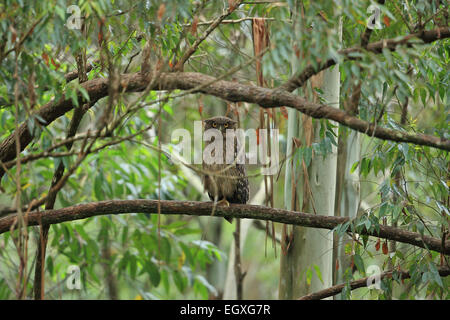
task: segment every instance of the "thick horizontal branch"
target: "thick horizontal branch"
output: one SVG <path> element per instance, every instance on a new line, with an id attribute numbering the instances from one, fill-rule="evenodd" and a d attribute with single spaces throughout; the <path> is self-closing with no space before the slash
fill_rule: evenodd
<path id="1" fill-rule="evenodd" d="M 317 118 L 323 117 L 333 120 L 358 131 L 380 138 L 400 142 L 410 142 L 416 144 L 430 146 L 450 151 L 450 141 L 433 136 L 419 134 L 415 135 L 395 130 L 380 128 L 361 120 L 335 108 L 317 104 L 310 103 L 300 98 L 282 93 L 286 91 L 292 91 L 303 83 L 313 75 L 335 64 L 334 59 L 330 59 L 320 64 L 317 70 L 312 67 L 308 67 L 299 75 L 292 78 L 277 90 L 273 90 L 240 84 L 235 82 L 220 81 L 205 87 L 199 91 L 232 101 L 241 101 L 257 103 L 264 107 L 290 106 L 310 116 Z M 384 40 L 367 45 L 367 50 L 378 53 L 384 48 L 393 50 L 399 45 L 403 44 L 410 45 L 412 39 L 418 38 L 427 43 L 450 37 L 450 28 L 446 27 L 412 34 L 399 39 Z M 162 90 L 171 89 L 183 89 L 187 90 L 206 83 L 214 82 L 214 78 L 205 75 L 193 73 L 162 75 L 160 82 L 156 84 L 154 89 L 158 88 Z M 45 121 L 41 125 L 47 125 L 75 107 L 71 100 L 62 98 L 57 101 L 51 101 L 39 110 L 37 115 Z M 107 85 L 109 79 L 95 79 L 82 84 L 88 92 L 91 106 L 108 94 Z M 14 133 L 13 133 L 0 144 L 0 161 L 4 162 L 15 159 L 16 154 Z M 140 74 L 124 74 L 122 84 L 126 87 L 126 91 L 143 91 L 147 82 Z M 22 150 L 34 139 L 25 122 L 19 128 L 20 149 Z M 353 52 L 360 51 L 362 48 L 348 48 L 339 52 L 345 56 Z M 77 76 L 77 71 L 67 75 L 68 82 Z M 0 179 L 5 173 L 0 166 Z M 195 77 L 193 84 L 188 82 Z M 226 92 L 220 90 L 231 90 Z"/>
<path id="2" fill-rule="evenodd" d="M 380 127 L 351 115 L 344 111 L 330 106 L 310 102 L 298 96 L 288 92 L 276 89 L 271 89 L 229 81 L 219 80 L 213 77 L 199 73 L 183 72 L 179 73 L 162 73 L 159 78 L 155 80 L 151 90 L 191 90 L 215 96 L 229 101 L 236 102 L 242 101 L 257 104 L 265 108 L 273 108 L 283 106 L 294 108 L 314 118 L 326 118 L 358 131 L 377 138 L 399 142 L 404 142 L 433 147 L 445 150 L 450 150 L 450 140 L 430 135 L 420 134 L 411 134 L 406 132 Z M 74 108 L 74 104 L 70 98 L 60 98 L 59 100 L 50 102 L 41 108 L 37 113 L 37 119 L 43 119 L 42 125 L 47 125 Z M 137 73 L 122 74 L 119 89 L 122 92 L 144 91 L 150 80 L 147 76 Z M 90 106 L 94 105 L 98 100 L 108 95 L 108 78 L 99 78 L 81 84 L 86 90 L 90 98 Z M 5 162 L 14 159 L 16 155 L 14 132 L 0 144 L 0 161 Z M 32 141 L 33 137 L 29 130 L 27 122 L 18 127 L 21 151 Z M 84 103 L 82 96 L 79 94 L 79 104 Z M 4 174 L 0 166 L 0 177 Z"/>
<path id="3" fill-rule="evenodd" d="M 358 47 L 349 48 L 341 50 L 338 53 L 344 57 L 344 59 L 351 59 L 351 54 L 357 52 L 361 52 L 365 50 L 375 53 L 381 53 L 384 48 L 394 51 L 398 47 L 401 45 L 412 46 L 415 42 L 417 45 L 417 39 L 421 40 L 424 43 L 429 43 L 450 37 L 450 27 L 444 27 L 431 30 L 424 31 L 404 36 L 404 37 L 392 39 L 386 39 L 368 44 L 366 48 Z M 290 92 L 291 92 L 297 88 L 301 87 L 306 81 L 314 75 L 336 64 L 337 60 L 331 58 L 317 63 L 317 67 L 310 65 L 305 68 L 302 72 L 292 77 L 282 85 L 278 88 Z"/>
<path id="4" fill-rule="evenodd" d="M 339 284 L 323 290 L 300 297 L 299 300 L 318 300 L 333 296 L 339 294 L 346 286 L 346 284 Z M 363 287 L 367 287 L 367 280 L 372 277 L 367 277 L 350 282 L 349 286 L 351 290 L 357 289 Z M 450 276 L 450 268 L 446 267 L 438 268 L 439 275 L 442 277 Z M 397 274 L 399 279 L 407 279 L 411 277 L 410 273 L 407 271 L 395 271 Z M 379 274 L 380 280 L 386 278 L 392 278 L 394 271 L 387 271 Z"/>
<path id="5" fill-rule="evenodd" d="M 55 210 L 49 210 L 40 212 L 34 211 L 25 216 L 29 227 L 41 224 L 55 224 L 63 222 L 77 220 L 99 215 L 133 213 L 146 213 L 150 214 L 158 212 L 158 200 L 111 200 L 84 204 Z M 228 218 L 244 218 L 266 220 L 287 224 L 332 230 L 340 224 L 347 222 L 349 218 L 309 214 L 255 205 L 247 205 L 233 204 L 228 207 L 217 206 L 213 215 Z M 380 225 L 379 232 L 363 229 L 360 233 L 405 243 L 450 255 L 450 240 L 446 241 L 443 247 L 440 239 L 393 227 Z M 213 208 L 213 202 L 177 201 L 160 200 L 160 214 L 182 214 L 196 216 L 210 216 Z M 11 227 L 16 225 L 16 214 L 0 219 L 0 234 L 11 230 Z"/>

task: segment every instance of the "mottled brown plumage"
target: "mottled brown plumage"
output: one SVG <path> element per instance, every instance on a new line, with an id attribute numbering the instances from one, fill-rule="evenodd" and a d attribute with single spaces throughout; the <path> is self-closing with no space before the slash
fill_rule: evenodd
<path id="1" fill-rule="evenodd" d="M 234 141 L 228 141 L 228 145 L 233 147 L 234 155 L 232 159 L 226 157 L 226 153 L 227 139 L 226 130 L 231 129 L 236 130 L 236 121 L 224 116 L 219 116 L 204 120 L 204 130 L 216 129 L 221 133 L 223 152 L 220 158 L 222 163 L 207 163 L 204 157 L 203 166 L 205 173 L 203 181 L 204 187 L 212 201 L 216 199 L 222 203 L 235 203 L 246 204 L 249 198 L 249 184 L 244 163 L 238 163 L 237 159 L 239 147 L 238 139 L 234 137 Z M 212 143 L 214 143 L 214 139 L 205 142 L 205 149 Z M 215 150 L 210 154 L 215 155 Z"/>

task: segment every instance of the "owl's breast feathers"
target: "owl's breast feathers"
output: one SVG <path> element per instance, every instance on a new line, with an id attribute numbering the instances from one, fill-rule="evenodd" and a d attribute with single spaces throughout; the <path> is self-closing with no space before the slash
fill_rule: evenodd
<path id="1" fill-rule="evenodd" d="M 211 164 L 203 163 L 203 169 L 214 174 L 205 174 L 204 179 L 204 186 L 210 198 L 213 202 L 216 195 L 217 195 L 218 200 L 225 199 L 230 203 L 246 204 L 249 198 L 249 184 L 246 172 L 245 165 L 240 163 L 236 163 L 237 150 L 237 146 L 236 144 L 233 162 L 230 164 L 226 163 L 225 158 L 226 153 L 225 150 L 223 151 L 224 159 L 223 164 Z M 225 140 L 223 145 L 226 145 Z"/>

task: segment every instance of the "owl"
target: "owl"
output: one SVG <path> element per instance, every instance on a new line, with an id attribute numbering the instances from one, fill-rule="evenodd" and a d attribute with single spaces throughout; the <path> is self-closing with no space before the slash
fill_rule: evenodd
<path id="1" fill-rule="evenodd" d="M 205 142 L 205 152 L 211 143 L 215 143 L 215 146 L 220 145 L 215 142 L 215 139 L 222 139 L 222 153 L 214 148 L 209 148 L 216 161 L 205 161 L 205 155 L 203 158 L 203 168 L 204 174 L 203 181 L 204 187 L 213 202 L 217 198 L 218 204 L 227 206 L 231 203 L 246 204 L 249 198 L 249 183 L 246 173 L 245 164 L 238 160 L 238 153 L 240 146 L 239 141 L 236 137 L 236 135 L 228 136 L 231 141 L 227 141 L 227 130 L 237 130 L 236 126 L 237 122 L 225 116 L 218 116 L 204 120 L 204 128 L 205 132 L 210 129 L 216 129 L 214 137 L 210 140 Z M 227 145 L 229 154 L 227 157 Z M 230 223 L 232 219 L 227 219 Z"/>

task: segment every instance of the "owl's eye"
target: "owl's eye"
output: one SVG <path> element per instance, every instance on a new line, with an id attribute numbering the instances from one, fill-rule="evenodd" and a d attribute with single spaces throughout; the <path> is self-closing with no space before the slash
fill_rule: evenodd
<path id="1" fill-rule="evenodd" d="M 215 129 L 217 127 L 217 123 L 213 122 L 212 125 Z"/>
<path id="2" fill-rule="evenodd" d="M 224 126 L 224 128 L 228 128 L 228 123 L 225 123 Z"/>

